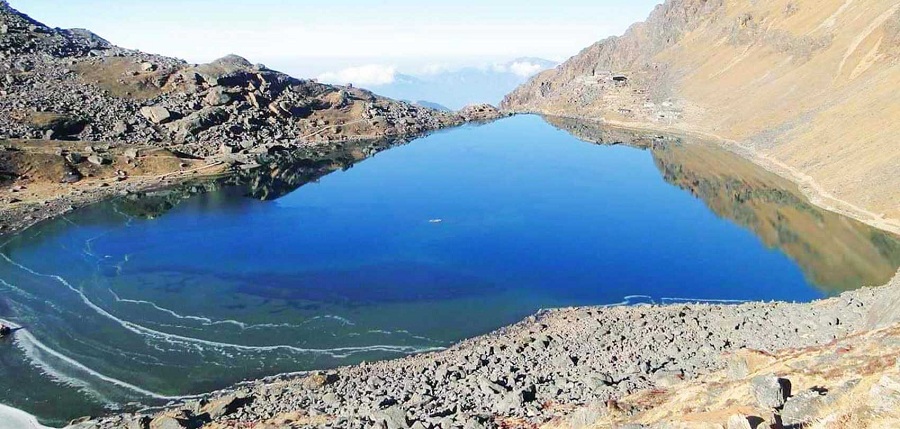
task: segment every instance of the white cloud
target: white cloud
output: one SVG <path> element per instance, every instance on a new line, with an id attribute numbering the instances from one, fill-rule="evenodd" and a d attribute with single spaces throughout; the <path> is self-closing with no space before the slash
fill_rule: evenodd
<path id="1" fill-rule="evenodd" d="M 545 66 L 527 61 L 516 61 L 511 63 L 501 64 L 495 64 L 491 66 L 491 70 L 498 73 L 511 73 L 524 78 L 530 77 L 543 70 Z"/>
<path id="2" fill-rule="evenodd" d="M 357 85 L 384 85 L 393 83 L 397 75 L 397 71 L 395 66 L 375 64 L 371 64 L 355 67 L 349 67 L 338 71 L 322 73 L 318 78 L 321 81 L 326 83 L 341 84 L 351 83 Z"/>
<path id="3" fill-rule="evenodd" d="M 525 61 L 521 62 L 514 62 L 509 65 L 509 71 L 519 76 L 524 77 L 529 77 L 541 71 L 544 68 L 539 64 L 532 63 L 530 62 Z"/>

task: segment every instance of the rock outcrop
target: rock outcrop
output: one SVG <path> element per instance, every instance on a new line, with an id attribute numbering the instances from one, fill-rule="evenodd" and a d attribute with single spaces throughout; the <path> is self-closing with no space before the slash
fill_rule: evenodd
<path id="1" fill-rule="evenodd" d="M 489 104 L 475 104 L 466 106 L 458 111 L 458 114 L 463 117 L 467 121 L 476 121 L 480 122 L 496 120 L 497 119 L 507 115 L 494 106 Z"/>
<path id="2" fill-rule="evenodd" d="M 735 142 L 757 155 L 760 162 L 800 182 L 827 203 L 900 230 L 900 146 L 894 144 L 900 129 L 900 35 L 900 4 L 893 0 L 854 1 L 836 0 L 765 0 L 750 2 L 734 0 L 669 0 L 655 9 L 646 22 L 635 24 L 624 35 L 597 42 L 553 70 L 543 72 L 507 96 L 500 107 L 510 111 L 601 119 L 609 123 L 701 134 Z"/>

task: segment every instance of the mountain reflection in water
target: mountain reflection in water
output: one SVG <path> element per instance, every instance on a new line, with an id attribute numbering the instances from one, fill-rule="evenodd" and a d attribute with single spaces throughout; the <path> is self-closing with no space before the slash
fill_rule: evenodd
<path id="1" fill-rule="evenodd" d="M 649 150 L 665 181 L 686 191 L 702 200 L 712 212 L 750 230 L 770 248 L 776 248 L 788 255 L 800 266 L 810 282 L 828 294 L 835 294 L 860 287 L 886 284 L 895 274 L 900 264 L 900 237 L 812 204 L 793 183 L 711 143 L 685 141 L 681 138 L 606 127 L 596 123 L 565 118 L 545 117 L 546 121 L 580 139 L 597 144 L 621 144 Z"/>

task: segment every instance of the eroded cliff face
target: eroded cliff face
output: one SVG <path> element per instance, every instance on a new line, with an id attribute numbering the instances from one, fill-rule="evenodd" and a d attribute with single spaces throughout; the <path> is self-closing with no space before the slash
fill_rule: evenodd
<path id="1" fill-rule="evenodd" d="M 619 124 L 705 134 L 736 141 L 798 180 L 808 180 L 814 189 L 854 205 L 865 215 L 897 227 L 900 216 L 900 146 L 895 142 L 900 128 L 900 15 L 900 4 L 895 0 L 763 0 L 752 2 L 737 0 L 669 0 L 655 9 L 646 22 L 633 25 L 625 34 L 598 42 L 553 70 L 543 72 L 505 98 L 502 107 L 513 112 L 530 112 L 597 119 Z"/>

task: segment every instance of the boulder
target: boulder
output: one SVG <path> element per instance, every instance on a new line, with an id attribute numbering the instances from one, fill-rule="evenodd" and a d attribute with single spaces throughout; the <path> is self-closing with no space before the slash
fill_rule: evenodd
<path id="1" fill-rule="evenodd" d="M 475 104 L 466 106 L 457 113 L 467 121 L 488 121 L 500 118 L 505 115 L 498 109 L 490 104 Z"/>
<path id="2" fill-rule="evenodd" d="M 127 425 L 127 429 L 148 429 L 150 424 L 152 420 L 149 416 L 139 416 L 132 419 Z"/>
<path id="3" fill-rule="evenodd" d="M 107 161 L 106 159 L 100 156 L 95 154 L 96 155 L 92 155 L 87 158 L 88 162 L 94 165 L 100 166 L 108 162 Z"/>
<path id="4" fill-rule="evenodd" d="M 195 134 L 208 128 L 222 123 L 226 120 L 228 116 L 225 110 L 220 107 L 208 107 L 193 113 L 184 118 L 169 124 L 169 129 L 182 138 L 186 136 Z"/>
<path id="5" fill-rule="evenodd" d="M 140 66 L 142 71 L 147 72 L 151 72 L 157 69 L 157 66 L 152 63 L 148 62 L 142 62 Z"/>
<path id="6" fill-rule="evenodd" d="M 210 89 L 206 95 L 204 99 L 207 105 L 212 106 L 219 106 L 226 105 L 232 101 L 231 95 L 223 88 L 218 86 Z"/>
<path id="7" fill-rule="evenodd" d="M 140 109 L 140 113 L 147 119 L 152 122 L 156 124 L 163 124 L 169 122 L 173 119 L 172 113 L 167 109 L 161 106 L 145 106 Z"/>
<path id="8" fill-rule="evenodd" d="M 760 351 L 748 349 L 741 349 L 729 354 L 726 358 L 727 368 L 727 375 L 729 379 L 734 380 L 742 379 L 755 372 L 775 362 L 775 358 L 769 354 Z"/>
<path id="9" fill-rule="evenodd" d="M 751 388 L 758 405 L 763 408 L 768 409 L 777 409 L 784 405 L 786 399 L 790 394 L 790 383 L 788 380 L 779 378 L 773 375 L 761 375 L 751 379 Z"/>
<path id="10" fill-rule="evenodd" d="M 530 387 L 515 390 L 506 394 L 503 398 L 495 403 L 495 409 L 497 412 L 504 413 L 521 408 L 527 403 L 535 400 L 535 386 L 528 386 Z"/>
<path id="11" fill-rule="evenodd" d="M 376 424 L 387 429 L 409 429 L 410 425 L 407 420 L 405 411 L 404 411 L 398 406 L 392 406 L 382 411 L 375 413 L 372 417 Z"/>
<path id="12" fill-rule="evenodd" d="M 253 65 L 247 60 L 237 55 L 229 55 L 207 64 L 200 65 L 196 67 L 196 72 L 205 82 L 211 86 L 245 86 L 255 75 L 257 71 Z"/>
<path id="13" fill-rule="evenodd" d="M 48 139 L 63 136 L 70 136 L 78 134 L 83 131 L 88 122 L 84 120 L 67 114 L 51 112 L 31 112 L 25 121 L 33 128 L 42 132 L 43 136 Z"/>
<path id="14" fill-rule="evenodd" d="M 60 183 L 75 183 L 81 180 L 82 176 L 78 170 L 71 168 L 66 168 Z"/>
<path id="15" fill-rule="evenodd" d="M 727 425 L 727 429 L 754 429 L 751 425 L 747 417 L 743 415 L 738 414 L 736 415 L 732 415 L 728 420 Z"/>
<path id="16" fill-rule="evenodd" d="M 684 379 L 683 372 L 679 370 L 660 370 L 653 373 L 650 377 L 651 381 L 658 387 L 663 388 L 668 388 L 680 383 Z"/>
<path id="17" fill-rule="evenodd" d="M 815 390 L 807 390 L 787 399 L 781 413 L 782 422 L 785 427 L 800 427 L 805 424 L 812 422 L 819 415 L 819 410 L 827 404 L 828 400 L 827 396 Z"/>
<path id="18" fill-rule="evenodd" d="M 66 160 L 72 164 L 77 164 L 82 162 L 84 158 L 80 153 L 74 152 L 70 153 L 66 155 Z"/>
<path id="19" fill-rule="evenodd" d="M 885 412 L 900 409 L 900 377 L 892 375 L 883 375 L 875 385 L 870 389 L 869 393 L 870 401 L 873 405 L 875 409 L 881 412 Z"/>
<path id="20" fill-rule="evenodd" d="M 149 425 L 149 429 L 184 429 L 186 428 L 181 421 L 173 417 L 169 416 L 161 416 L 152 420 Z"/>
<path id="21" fill-rule="evenodd" d="M 129 126 L 123 121 L 117 121 L 114 125 L 112 129 L 113 133 L 119 136 L 121 136 L 125 134 L 129 131 Z"/>
<path id="22" fill-rule="evenodd" d="M 214 420 L 231 414 L 253 401 L 253 397 L 236 394 L 232 394 L 213 401 L 208 404 L 201 409 L 201 413 L 206 413 L 210 419 Z"/>

